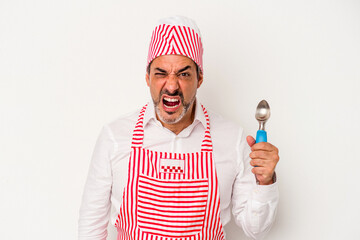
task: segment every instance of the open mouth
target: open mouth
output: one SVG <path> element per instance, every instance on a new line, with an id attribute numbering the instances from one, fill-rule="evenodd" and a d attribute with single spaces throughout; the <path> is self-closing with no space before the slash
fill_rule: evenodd
<path id="1" fill-rule="evenodd" d="M 162 100 L 164 108 L 166 109 L 164 110 L 171 110 L 169 111 L 177 109 L 180 105 L 180 98 L 178 97 L 163 97 L 163 100 Z"/>

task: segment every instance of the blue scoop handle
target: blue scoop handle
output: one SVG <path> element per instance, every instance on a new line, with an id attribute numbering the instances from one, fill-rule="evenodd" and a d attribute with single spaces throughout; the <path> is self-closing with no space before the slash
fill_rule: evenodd
<path id="1" fill-rule="evenodd" d="M 267 142 L 267 132 L 263 130 L 258 130 L 257 132 L 256 139 L 256 143 L 263 142 Z"/>

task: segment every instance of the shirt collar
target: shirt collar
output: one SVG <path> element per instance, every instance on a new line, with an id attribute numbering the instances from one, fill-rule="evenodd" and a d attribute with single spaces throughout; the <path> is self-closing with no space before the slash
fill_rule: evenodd
<path id="1" fill-rule="evenodd" d="M 144 127 L 151 121 L 153 121 L 156 123 L 161 125 L 161 124 L 157 119 L 156 117 L 154 105 L 152 100 L 149 102 L 144 115 L 143 121 Z M 196 97 L 195 112 L 194 122 L 192 123 L 200 122 L 206 130 L 206 118 L 203 111 L 201 104 Z"/>

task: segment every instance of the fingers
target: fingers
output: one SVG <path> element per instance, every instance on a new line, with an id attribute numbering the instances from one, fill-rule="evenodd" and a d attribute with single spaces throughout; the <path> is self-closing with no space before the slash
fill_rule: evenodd
<path id="1" fill-rule="evenodd" d="M 271 144 L 272 143 L 264 142 L 261 142 L 257 143 L 251 146 L 251 150 L 254 151 L 260 150 L 267 151 L 273 151 L 277 153 L 279 152 L 278 148 Z"/>
<path id="2" fill-rule="evenodd" d="M 266 169 L 269 173 L 271 173 L 275 171 L 276 163 L 277 162 L 271 161 L 260 159 L 253 159 L 250 161 L 250 165 L 257 168 L 261 167 Z"/>
<path id="3" fill-rule="evenodd" d="M 266 168 L 264 167 L 259 167 L 261 166 L 254 168 L 252 169 L 252 173 L 256 174 L 257 176 L 260 175 L 264 177 L 265 177 L 268 172 Z"/>
<path id="4" fill-rule="evenodd" d="M 250 165 L 258 167 L 261 166 L 269 168 L 273 170 L 276 166 L 279 160 L 279 155 L 274 152 L 258 151 L 254 151 L 256 152 L 251 152 L 249 155 L 252 160 L 250 161 Z"/>
<path id="5" fill-rule="evenodd" d="M 272 151 L 265 151 L 259 150 L 257 151 L 251 152 L 249 155 L 251 159 L 260 159 L 269 160 L 273 160 L 277 162 L 279 161 L 279 156 L 276 152 Z"/>
<path id="6" fill-rule="evenodd" d="M 273 176 L 274 172 L 273 171 L 269 171 L 267 168 L 263 167 L 256 167 L 252 169 L 252 173 L 256 176 L 256 178 L 262 186 L 263 185 L 272 184 L 273 182 Z"/>
<path id="7" fill-rule="evenodd" d="M 254 167 L 264 167 L 268 166 L 268 164 L 266 160 L 260 159 L 253 159 L 250 161 L 250 165 Z"/>
<path id="8" fill-rule="evenodd" d="M 251 171 L 255 174 L 256 178 L 259 182 L 259 184 L 264 185 L 273 184 L 273 177 L 277 163 L 278 163 L 279 159 L 278 149 L 270 143 L 266 142 L 261 142 L 259 143 L 255 143 L 251 148 L 252 152 L 249 155 L 251 159 L 250 165 L 254 167 Z"/>
<path id="9" fill-rule="evenodd" d="M 248 145 L 251 147 L 255 144 L 256 140 L 251 136 L 249 136 L 251 135 L 247 136 L 246 140 L 247 140 Z"/>

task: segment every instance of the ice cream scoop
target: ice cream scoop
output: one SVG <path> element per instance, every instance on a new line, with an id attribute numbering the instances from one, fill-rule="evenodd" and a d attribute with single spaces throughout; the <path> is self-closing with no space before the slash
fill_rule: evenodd
<path id="1" fill-rule="evenodd" d="M 267 134 L 265 130 L 265 124 L 268 119 L 269 119 L 270 115 L 270 107 L 266 100 L 261 100 L 263 101 L 260 101 L 256 109 L 255 118 L 258 120 L 259 124 L 259 129 L 257 132 L 256 139 L 256 143 L 261 142 L 267 142 Z"/>

